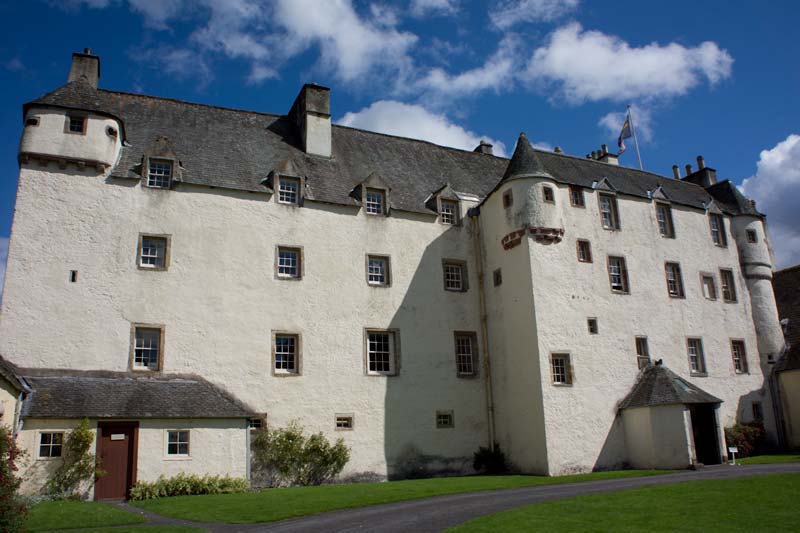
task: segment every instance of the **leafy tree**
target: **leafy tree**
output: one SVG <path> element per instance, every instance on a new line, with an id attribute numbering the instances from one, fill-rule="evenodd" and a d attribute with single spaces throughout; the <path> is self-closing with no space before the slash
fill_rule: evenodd
<path id="1" fill-rule="evenodd" d="M 18 448 L 10 428 L 6 426 L 0 426 L 0 531 L 13 533 L 25 531 L 24 524 L 27 508 L 24 502 L 17 493 L 22 480 L 15 475 L 18 470 L 17 461 L 23 452 Z"/>

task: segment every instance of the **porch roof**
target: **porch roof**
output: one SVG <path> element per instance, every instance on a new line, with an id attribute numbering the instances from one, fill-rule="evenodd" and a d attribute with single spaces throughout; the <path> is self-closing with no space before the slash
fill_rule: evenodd
<path id="1" fill-rule="evenodd" d="M 677 375 L 666 367 L 658 362 L 655 364 L 649 365 L 641 372 L 637 381 L 630 392 L 619 405 L 619 409 L 679 404 L 692 404 L 723 403 L 720 399 L 704 391 L 695 385 Z"/>

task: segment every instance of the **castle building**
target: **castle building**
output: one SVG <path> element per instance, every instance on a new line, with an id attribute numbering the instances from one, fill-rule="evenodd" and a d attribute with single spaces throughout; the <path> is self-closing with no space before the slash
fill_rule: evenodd
<path id="1" fill-rule="evenodd" d="M 249 476 L 250 428 L 299 422 L 306 430 L 343 438 L 353 453 L 342 477 L 365 479 L 470 471 L 474 452 L 495 442 L 519 471 L 552 475 L 629 466 L 671 468 L 725 460 L 724 426 L 760 419 L 777 444 L 780 402 L 773 402 L 769 382 L 784 345 L 771 284 L 773 259 L 764 217 L 729 181 L 723 181 L 698 157 L 698 168 L 669 177 L 621 166 L 605 148 L 585 158 L 534 149 L 522 134 L 510 159 L 495 156 L 485 142 L 471 152 L 331 124 L 329 88 L 305 84 L 286 116 L 237 110 L 98 88 L 100 59 L 89 51 L 74 54 L 68 83 L 24 105 L 19 180 L 0 319 L 0 353 L 8 362 L 9 408 L 21 445 L 31 453 L 25 476 L 26 490 L 36 492 L 57 463 L 66 434 L 85 416 L 97 434 L 96 453 L 115 469 L 87 490 L 97 498 L 122 497 L 133 482 L 184 472 Z"/>

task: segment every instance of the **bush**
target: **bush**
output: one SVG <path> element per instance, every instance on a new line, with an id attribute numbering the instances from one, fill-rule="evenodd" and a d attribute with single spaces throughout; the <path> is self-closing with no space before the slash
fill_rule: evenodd
<path id="1" fill-rule="evenodd" d="M 18 468 L 16 464 L 22 453 L 17 446 L 11 429 L 5 426 L 0 426 L 0 531 L 11 533 L 24 532 L 24 523 L 28 508 L 16 492 L 21 484 L 21 479 L 16 476 Z"/>
<path id="2" fill-rule="evenodd" d="M 96 478 L 106 474 L 98 468 L 95 456 L 90 451 L 96 439 L 88 420 L 84 418 L 76 428 L 71 431 L 67 437 L 64 445 L 62 462 L 47 483 L 47 492 L 52 496 L 67 498 L 80 497 L 81 485 L 85 488 Z"/>
<path id="3" fill-rule="evenodd" d="M 227 476 L 202 476 L 181 473 L 171 478 L 160 477 L 154 482 L 138 482 L 130 489 L 130 499 L 135 500 L 143 500 L 183 495 L 240 493 L 249 490 L 249 483 L 246 479 Z"/>
<path id="4" fill-rule="evenodd" d="M 303 432 L 303 428 L 292 422 L 286 428 L 264 429 L 258 432 L 253 440 L 252 447 L 257 468 L 263 470 L 269 481 L 269 486 L 302 485 L 319 485 L 336 477 L 343 469 L 350 457 L 350 451 L 341 438 L 332 444 L 320 433 L 306 437 Z"/>
<path id="5" fill-rule="evenodd" d="M 725 439 L 728 446 L 735 446 L 738 448 L 737 457 L 747 457 L 760 453 L 765 439 L 765 430 L 763 424 L 759 423 L 748 423 L 746 424 L 736 424 L 731 427 L 725 428 Z"/>
<path id="6" fill-rule="evenodd" d="M 477 471 L 484 474 L 494 475 L 506 473 L 508 470 L 505 454 L 500 450 L 499 445 L 495 442 L 494 451 L 486 447 L 480 447 L 478 451 L 474 453 L 473 468 Z"/>

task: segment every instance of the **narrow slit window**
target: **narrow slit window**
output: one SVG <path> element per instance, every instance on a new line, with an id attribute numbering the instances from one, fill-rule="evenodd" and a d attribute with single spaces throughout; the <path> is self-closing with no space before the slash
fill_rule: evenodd
<path id="1" fill-rule="evenodd" d="M 513 193 L 511 189 L 509 189 L 504 192 L 502 197 L 503 205 L 504 208 L 510 208 L 513 204 Z"/>
<path id="2" fill-rule="evenodd" d="M 693 374 L 704 374 L 706 370 L 703 348 L 701 339 L 697 338 L 691 338 L 687 340 L 688 348 L 688 354 L 690 369 Z"/>
<path id="3" fill-rule="evenodd" d="M 588 318 L 587 321 L 587 326 L 589 334 L 598 334 L 599 330 L 597 318 Z"/>
<path id="4" fill-rule="evenodd" d="M 678 263 L 671 263 L 669 262 L 665 264 L 665 272 L 668 291 L 669 296 L 673 298 L 685 298 L 680 266 Z"/>
<path id="5" fill-rule="evenodd" d="M 493 271 L 493 285 L 496 287 L 502 285 L 503 278 L 502 277 L 502 270 L 499 268 Z"/>
<path id="6" fill-rule="evenodd" d="M 667 204 L 661 203 L 656 203 L 656 214 L 660 233 L 663 237 L 670 238 L 674 238 L 675 236 L 671 207 Z"/>
<path id="7" fill-rule="evenodd" d="M 756 230 L 752 229 L 748 229 L 746 230 L 747 242 L 750 243 L 757 243 L 758 239 Z"/>
<path id="8" fill-rule="evenodd" d="M 748 372 L 748 367 L 744 341 L 740 340 L 732 340 L 731 343 L 733 364 L 735 372 L 740 374 Z"/>
<path id="9" fill-rule="evenodd" d="M 648 341 L 647 337 L 641 336 L 635 338 L 635 346 L 637 357 L 637 361 L 639 369 L 646 367 L 650 362 L 650 357 L 649 350 Z"/>
<path id="10" fill-rule="evenodd" d="M 733 271 L 729 269 L 720 269 L 720 276 L 723 300 L 728 303 L 735 303 L 737 300 Z"/>
<path id="11" fill-rule="evenodd" d="M 725 233 L 725 229 L 724 220 L 722 216 L 718 214 L 711 214 L 709 218 L 710 232 L 711 232 L 712 240 L 715 245 L 723 247 L 727 246 L 727 241 Z"/>

